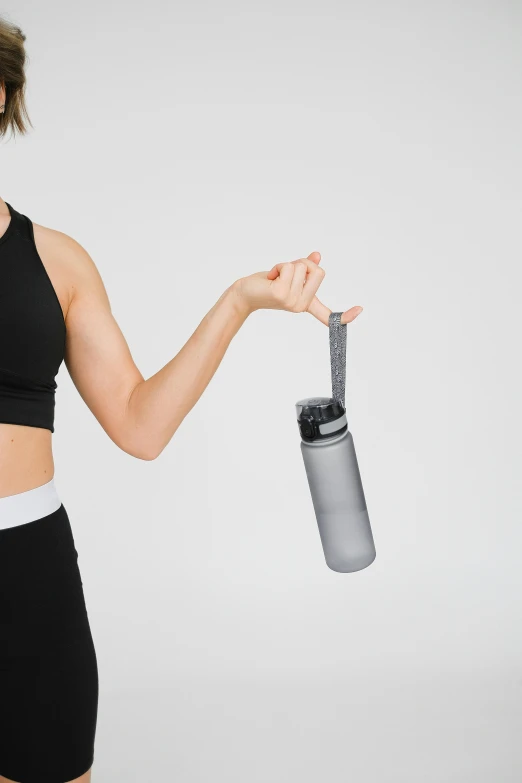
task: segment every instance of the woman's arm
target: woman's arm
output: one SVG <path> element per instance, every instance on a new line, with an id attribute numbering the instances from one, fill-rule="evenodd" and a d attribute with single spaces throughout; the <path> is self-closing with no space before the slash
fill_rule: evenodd
<path id="1" fill-rule="evenodd" d="M 260 308 L 284 309 L 294 312 L 308 311 L 327 325 L 330 310 L 320 303 L 315 294 L 324 276 L 324 270 L 319 267 L 320 253 L 312 253 L 308 258 L 274 266 L 270 272 L 261 272 L 235 281 L 220 297 L 176 356 L 146 381 L 134 362 L 128 345 L 111 311 L 111 305 L 103 282 L 93 260 L 79 243 L 61 233 L 61 254 L 68 254 L 68 269 L 73 281 L 66 319 L 67 335 L 66 339 L 65 362 L 71 377 L 82 398 L 110 438 L 124 451 L 138 458 L 152 461 L 162 452 L 187 414 L 199 399 L 218 367 L 233 337 L 250 314 Z M 352 308 L 343 315 L 344 323 L 353 320 L 363 308 Z"/>
<path id="2" fill-rule="evenodd" d="M 145 459 L 152 459 L 158 456 L 171 439 L 179 425 L 201 396 L 217 369 L 232 339 L 245 320 L 248 314 L 234 286 L 226 290 L 200 323 L 189 339 L 174 358 L 148 380 L 139 382 L 134 386 L 127 401 L 126 414 L 127 437 L 132 445 L 133 453 L 140 452 Z"/>

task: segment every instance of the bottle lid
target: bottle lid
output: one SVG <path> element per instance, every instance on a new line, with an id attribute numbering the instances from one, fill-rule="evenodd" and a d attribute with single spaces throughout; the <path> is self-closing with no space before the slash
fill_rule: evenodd
<path id="1" fill-rule="evenodd" d="M 316 441 L 339 435 L 343 431 L 347 429 L 347 422 L 345 408 L 341 401 L 330 397 L 312 397 L 300 400 L 296 404 L 297 419 L 301 437 L 306 441 Z"/>

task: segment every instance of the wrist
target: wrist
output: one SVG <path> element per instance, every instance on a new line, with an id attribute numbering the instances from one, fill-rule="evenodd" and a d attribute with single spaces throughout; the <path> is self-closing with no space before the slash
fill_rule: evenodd
<path id="1" fill-rule="evenodd" d="M 242 282 L 241 278 L 235 281 L 227 290 L 225 293 L 230 297 L 231 304 L 238 316 L 244 320 L 256 309 L 252 307 L 245 296 L 242 286 Z"/>

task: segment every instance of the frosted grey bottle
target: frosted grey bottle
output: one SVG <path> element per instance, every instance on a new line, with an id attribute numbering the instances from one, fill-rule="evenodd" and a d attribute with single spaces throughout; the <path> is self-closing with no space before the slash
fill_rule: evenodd
<path id="1" fill-rule="evenodd" d="M 341 313 L 331 313 L 330 318 L 330 335 L 332 378 L 332 397 L 319 397 L 303 399 L 296 403 L 297 418 L 301 437 L 301 449 L 325 558 L 328 567 L 337 572 L 354 572 L 365 568 L 373 562 L 376 556 L 376 551 L 352 435 L 349 431 L 344 402 L 346 325 L 340 323 Z"/>

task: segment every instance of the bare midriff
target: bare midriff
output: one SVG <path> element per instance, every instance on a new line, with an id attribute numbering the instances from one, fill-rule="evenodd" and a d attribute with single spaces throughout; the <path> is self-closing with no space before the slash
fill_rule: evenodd
<path id="1" fill-rule="evenodd" d="M 54 462 L 52 448 L 52 432 L 46 429 L 22 425 L 16 425 L 0 423 L 0 498 L 26 491 L 45 484 L 54 477 Z"/>

